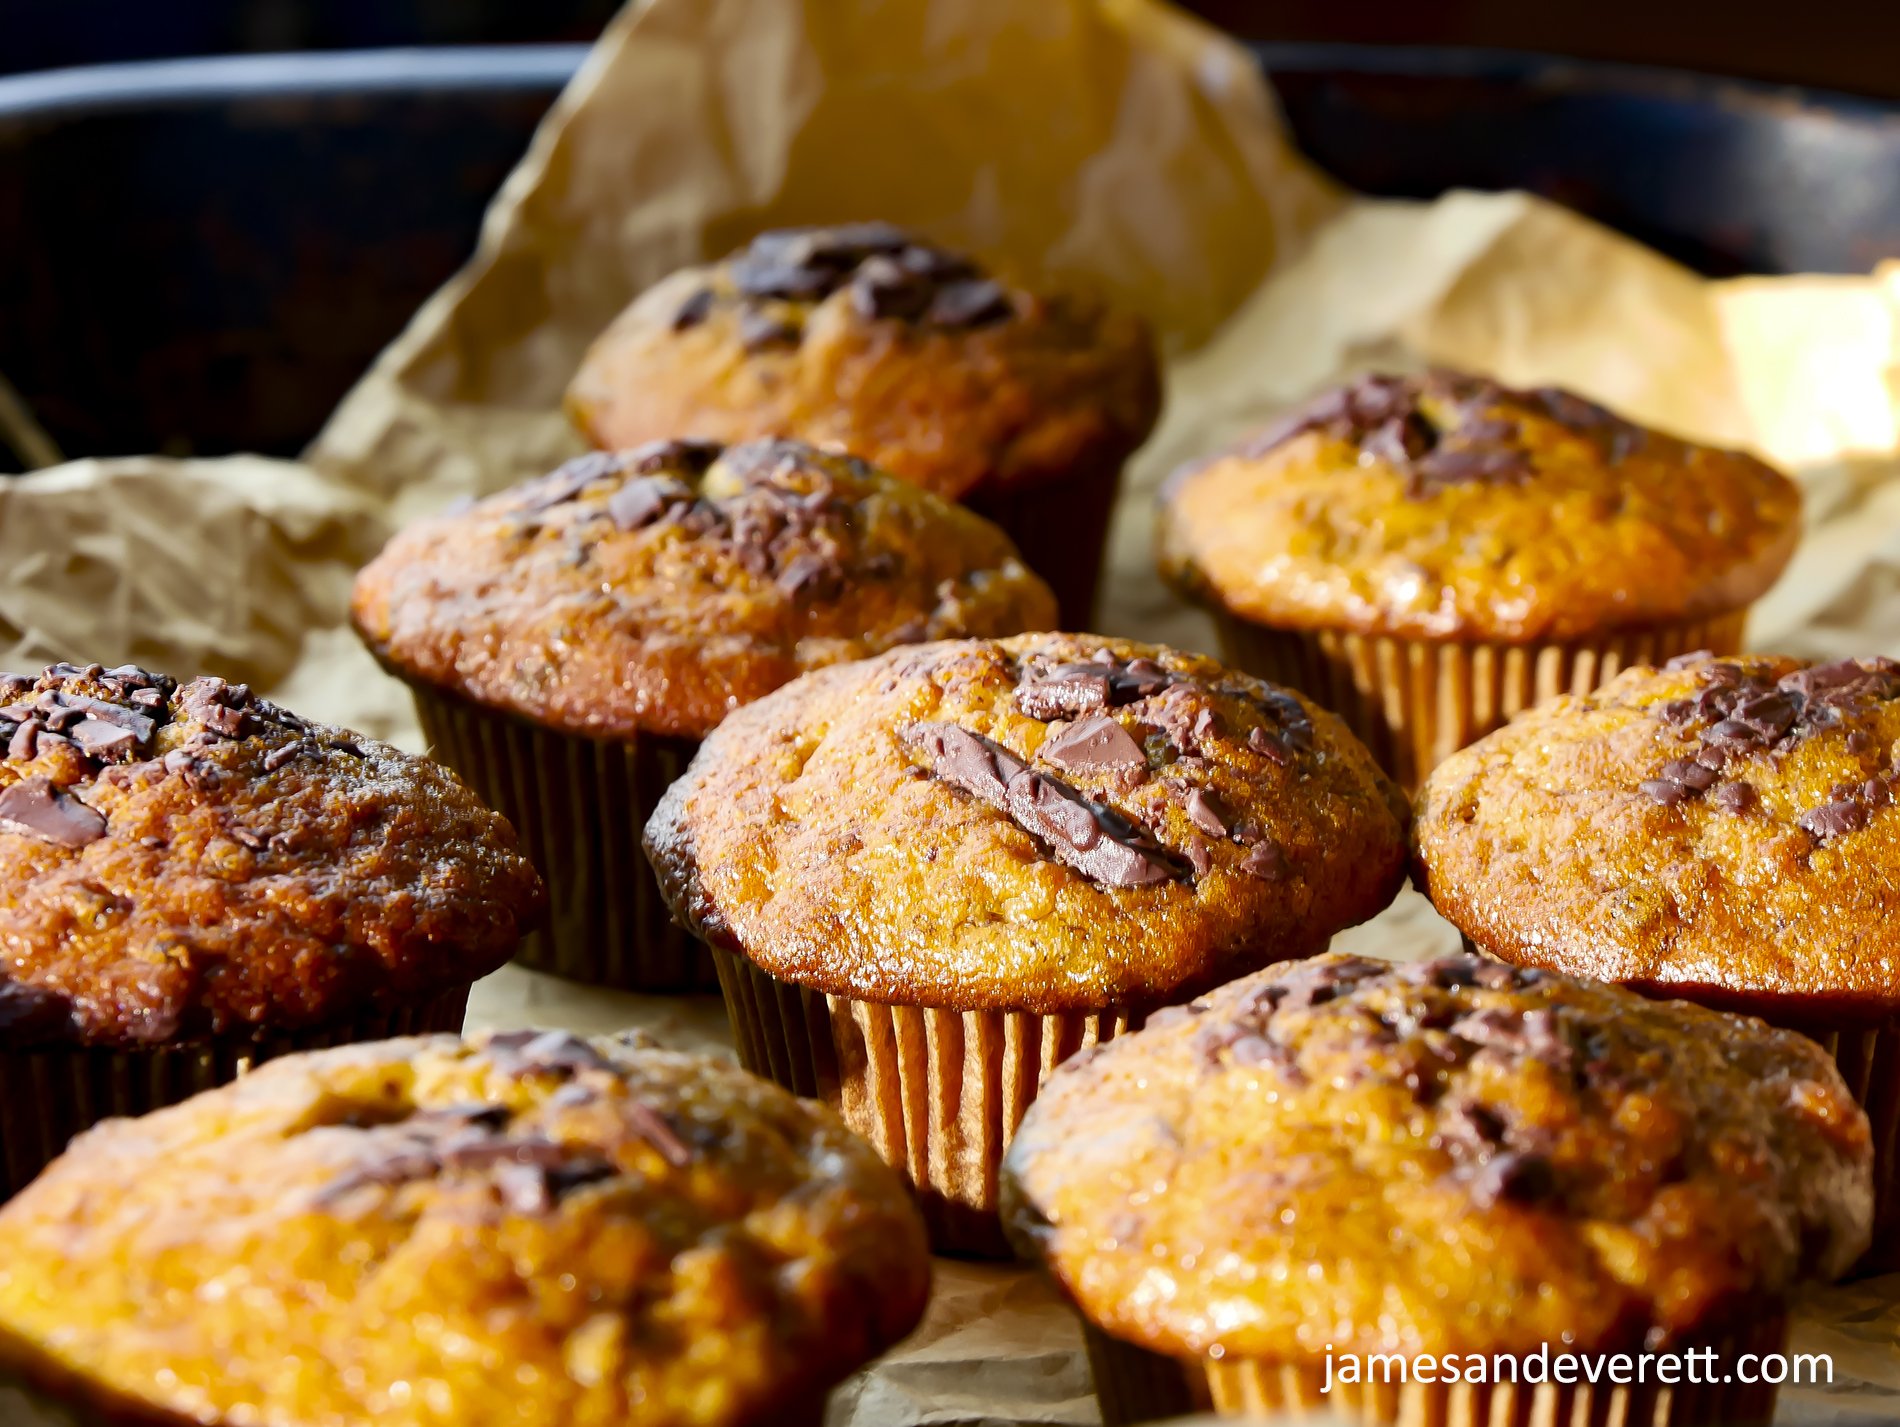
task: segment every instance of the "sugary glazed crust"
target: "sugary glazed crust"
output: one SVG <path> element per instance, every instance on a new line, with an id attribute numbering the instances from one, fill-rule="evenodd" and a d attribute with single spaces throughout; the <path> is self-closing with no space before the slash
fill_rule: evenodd
<path id="1" fill-rule="evenodd" d="M 1145 439 L 1159 412 L 1160 386 L 1153 342 L 1141 321 L 1076 293 L 1035 292 L 1000 281 L 972 262 L 882 223 L 770 232 L 722 262 L 675 273 L 638 298 L 596 341 L 568 389 L 567 408 L 576 425 L 597 447 L 612 448 L 685 435 L 728 441 L 778 434 L 838 446 L 948 499 L 1030 486 L 1076 469 L 1113 469 Z"/>
<path id="2" fill-rule="evenodd" d="M 674 914 L 705 939 L 739 952 L 775 976 L 836 995 L 957 1010 L 1065 1011 L 1154 1004 L 1257 966 L 1321 949 L 1334 932 L 1381 911 L 1403 880 L 1406 809 L 1401 795 L 1336 718 L 1292 694 L 1197 655 L 1095 636 L 1046 635 L 925 645 L 811 675 L 734 715 L 713 734 L 649 821 L 645 843 Z"/>
<path id="3" fill-rule="evenodd" d="M 1595 694 L 1544 705 L 1439 765 L 1421 791 L 1416 836 L 1419 879 L 1437 907 L 1482 948 L 1506 959 L 1624 983 L 1819 1027 L 1887 1020 L 1900 1012 L 1900 816 L 1892 801 L 1900 753 L 1900 665 L 1880 658 L 1816 666 L 1785 658 L 1690 656 L 1665 669 L 1630 669 Z"/>
<path id="4" fill-rule="evenodd" d="M 1367 377 L 1331 392 L 1244 444 L 1176 473 L 1166 487 L 1156 537 L 1163 575 L 1191 598 L 1260 624 L 1301 629 L 1339 629 L 1420 639 L 1510 642 L 1560 641 L 1709 617 L 1744 608 L 1770 586 L 1789 561 L 1800 531 L 1800 492 L 1790 480 L 1751 456 L 1695 445 L 1639 427 L 1564 391 L 1513 391 L 1482 378 L 1440 371 L 1419 378 Z"/>
<path id="5" fill-rule="evenodd" d="M 477 979 L 505 962 L 544 899 L 539 877 L 517 849 L 513 830 L 440 765 L 294 714 L 216 677 L 180 682 L 129 666 L 112 668 L 54 665 L 38 676 L 0 677 L 0 1029 L 0 1045 L 140 1046 L 315 1027 L 408 1006 Z"/>
<path id="6" fill-rule="evenodd" d="M 1054 597 L 994 525 L 849 457 L 782 440 L 726 446 L 694 441 L 666 441 L 627 451 L 583 457 L 536 481 L 406 528 L 357 578 L 353 605 L 355 627 L 374 653 L 403 676 L 566 732 L 606 738 L 648 733 L 698 737 L 729 713 L 808 669 L 877 653 L 896 644 L 954 636 L 1007 634 L 1055 623 Z"/>
<path id="7" fill-rule="evenodd" d="M 815 1397 L 911 1331 L 929 1294 L 929 1263 L 921 1218 L 897 1176 L 831 1114 L 718 1061 L 619 1042 L 527 1031 L 464 1042 L 455 1036 L 388 1042 L 278 1060 L 235 1084 L 141 1119 L 97 1127 L 0 1214 L 0 1365 L 71 1401 L 118 1398 L 199 1422 L 441 1424 L 632 1422 L 659 1427 L 763 1427 Z"/>
<path id="8" fill-rule="evenodd" d="M 1331 955 L 1246 977 L 1064 1064 L 1031 1107 L 1004 1163 L 1004 1217 L 1022 1249 L 1041 1257 L 1084 1314 L 1114 1335 L 1161 1353 L 1313 1361 L 1325 1353 L 1531 1353 L 1540 1346 L 1599 1354 L 1696 1342 L 1775 1310 L 1798 1281 L 1842 1272 L 1866 1246 L 1872 1205 L 1870 1128 L 1828 1055 L 1807 1038 L 1748 1019 L 1464 955 L 1406 964 Z"/>

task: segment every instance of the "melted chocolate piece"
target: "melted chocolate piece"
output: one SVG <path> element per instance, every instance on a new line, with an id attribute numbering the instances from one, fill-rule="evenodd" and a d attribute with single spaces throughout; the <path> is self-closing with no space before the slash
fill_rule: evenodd
<path id="1" fill-rule="evenodd" d="M 1010 780 L 1025 769 L 1024 763 L 1000 745 L 949 722 L 918 723 L 906 732 L 906 741 L 929 757 L 934 776 L 1000 809 L 1006 809 L 1006 789 Z"/>
<path id="2" fill-rule="evenodd" d="M 617 489 L 607 500 L 606 512 L 620 530 L 629 531 L 640 529 L 656 521 L 676 502 L 689 501 L 693 498 L 691 488 L 679 480 L 663 476 L 646 476 L 630 480 Z"/>
<path id="3" fill-rule="evenodd" d="M 53 786 L 47 778 L 37 775 L 13 784 L 0 793 L 0 830 L 27 835 L 71 849 L 83 847 L 105 835 L 107 825 L 104 816 L 75 798 Z"/>
<path id="4" fill-rule="evenodd" d="M 1472 482 L 1503 483 L 1527 480 L 1535 473 L 1521 443 L 1520 418 L 1530 415 L 1552 420 L 1596 444 L 1607 461 L 1619 462 L 1642 445 L 1648 433 L 1584 399 L 1551 388 L 1517 392 L 1489 379 L 1440 370 L 1418 378 L 1368 375 L 1326 393 L 1260 434 L 1242 453 L 1257 458 L 1302 433 L 1318 431 L 1359 446 L 1363 452 L 1396 468 L 1407 480 L 1407 494 L 1418 498 L 1445 486 Z"/>
<path id="5" fill-rule="evenodd" d="M 1062 718 L 1075 718 L 1110 707 L 1118 707 L 1150 697 L 1177 682 L 1177 677 L 1155 662 L 1144 658 L 1121 662 L 1103 651 L 1094 660 L 1045 666 L 1033 665 L 1025 670 L 1015 693 L 1016 706 L 1027 715 L 1046 721 Z"/>
<path id="6" fill-rule="evenodd" d="M 1096 714 L 1077 721 L 1043 743 L 1036 756 L 1067 772 L 1147 772 L 1146 752 L 1117 719 L 1105 714 Z"/>
<path id="7" fill-rule="evenodd" d="M 696 291 L 686 299 L 676 311 L 671 324 L 673 331 L 683 331 L 702 324 L 711 313 L 716 299 L 714 291 L 703 288 Z"/>

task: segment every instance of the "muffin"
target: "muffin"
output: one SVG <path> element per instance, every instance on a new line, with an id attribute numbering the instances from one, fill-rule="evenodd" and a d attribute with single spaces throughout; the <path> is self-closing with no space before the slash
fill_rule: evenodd
<path id="1" fill-rule="evenodd" d="M 927 1300 L 930 1268 L 922 1225 L 898 1178 L 832 1116 L 719 1061 L 617 1041 L 532 1031 L 394 1040 L 283 1059 L 230 1086 L 144 1118 L 98 1126 L 0 1214 L 0 1367 L 33 1399 L 76 1407 L 82 1419 L 202 1427 L 433 1427 L 446 1423 L 527 1427 L 817 1427 L 829 1388 L 912 1330 Z"/>
<path id="2" fill-rule="evenodd" d="M 585 437 L 606 450 L 683 435 L 731 441 L 777 434 L 840 447 L 950 500 L 961 500 L 1000 525 L 1057 592 L 1064 627 L 1088 626 L 1122 464 L 1152 429 L 1159 408 L 1158 360 L 1142 322 L 1076 293 L 1037 292 L 1006 283 L 973 263 L 885 223 L 766 232 L 723 262 L 677 272 L 640 296 L 593 345 L 568 389 L 568 413 Z"/>
<path id="3" fill-rule="evenodd" d="M 1883 658 L 1814 665 L 1784 658 L 1691 656 L 1662 669 L 1632 669 L 1592 695 L 1543 706 L 1442 764 L 1423 788 L 1416 843 L 1420 882 L 1438 908 L 1480 949 L 1509 961 L 1620 982 L 1642 991 L 1747 1012 L 1810 1034 L 1830 1050 L 1874 1123 L 1877 1209 L 1872 1266 L 1900 1265 L 1900 935 L 1900 811 L 1891 806 L 1900 767 L 1900 665 Z"/>
<path id="4" fill-rule="evenodd" d="M 470 983 L 506 961 L 543 895 L 507 824 L 440 766 L 298 716 L 217 677 L 180 682 L 130 666 L 54 664 L 38 676 L 0 675 L 0 947 L 0 1141 L 0 1199 L 24 1185 L 79 1131 L 105 1115 L 138 1113 L 204 1089 L 280 1052 L 417 1030 L 460 1029 Z"/>
<path id="5" fill-rule="evenodd" d="M 1008 540 L 985 521 L 847 457 L 780 440 L 719 445 L 675 441 L 580 459 L 526 485 L 405 529 L 357 579 L 352 612 L 358 632 L 384 665 L 410 686 L 432 749 L 514 822 L 551 889 L 550 922 L 522 946 L 523 963 L 572 978 L 643 991 L 715 990 L 711 964 L 671 923 L 638 849 L 639 832 L 660 794 L 682 771 L 703 736 L 729 712 L 812 668 L 877 653 L 901 643 L 953 636 L 1006 634 L 1048 625 L 1055 609 L 1047 587 L 1024 567 Z"/>
<path id="6" fill-rule="evenodd" d="M 1330 954 L 1234 982 L 1063 1068 L 1027 1115 L 1005 1162 L 1006 1221 L 1025 1254 L 1042 1260 L 1088 1323 L 1106 1421 L 1142 1421 L 1183 1409 L 1197 1394 L 1224 1415 L 1279 1411 L 1367 1423 L 1766 1423 L 1775 1389 L 1737 1383 L 1666 1391 L 1655 1381 L 1608 1381 L 1615 1355 L 1712 1349 L 1718 1376 L 1736 1352 L 1773 1353 L 1784 1345 L 1786 1296 L 1801 1280 L 1839 1273 L 1868 1242 L 1870 1129 L 1828 1056 L 1807 1039 L 1753 1020 L 1464 954 L 1405 964 Z M 1452 1381 L 1381 1381 L 1373 1354 L 1456 1365 Z M 1595 1361 L 1563 1374 L 1529 1367 L 1541 1353 Z M 1524 1380 L 1485 1384 L 1501 1361 Z"/>
<path id="7" fill-rule="evenodd" d="M 1249 442 L 1173 476 L 1164 489 L 1157 539 L 1163 577 L 1214 614 L 1230 661 L 1293 686 L 1340 713 L 1401 783 L 1411 788 L 1442 758 L 1537 702 L 1562 692 L 1588 692 L 1625 667 L 1707 647 L 1724 653 L 1739 647 L 1747 606 L 1775 581 L 1799 536 L 1799 489 L 1753 457 L 1698 446 L 1641 428 L 1562 390 L 1512 391 L 1484 378 L 1437 370 L 1417 379 L 1370 375 L 1329 393 Z"/>
<path id="8" fill-rule="evenodd" d="M 810 674 L 732 716 L 710 738 L 648 824 L 645 843 L 673 912 L 713 950 L 746 1066 L 834 1106 L 917 1185 L 939 1250 L 983 1256 L 1007 1252 L 996 1217 L 996 1175 L 1003 1148 L 1046 1075 L 1067 1056 L 1137 1025 L 1148 1010 L 1274 960 L 1309 954 L 1388 904 L 1404 877 L 1406 813 L 1402 798 L 1336 718 L 1283 691 L 1196 655 L 1093 636 L 1037 634 L 999 641 L 944 641 Z"/>

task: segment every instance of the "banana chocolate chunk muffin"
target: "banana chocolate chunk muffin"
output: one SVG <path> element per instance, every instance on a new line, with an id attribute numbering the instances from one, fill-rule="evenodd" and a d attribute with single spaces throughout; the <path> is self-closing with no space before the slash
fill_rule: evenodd
<path id="1" fill-rule="evenodd" d="M 1878 1209 L 1873 1263 L 1892 1264 L 1900 1252 L 1900 1182 L 1894 1154 L 1900 1123 L 1900 879 L 1900 810 L 1892 805 L 1900 768 L 1900 665 L 1882 658 L 1811 664 L 1785 658 L 1693 655 L 1661 668 L 1632 669 L 1595 694 L 1543 706 L 1442 764 L 1423 788 L 1416 845 L 1421 883 L 1441 912 L 1481 950 L 1515 963 L 1543 966 L 1758 1015 L 1813 1035 L 1832 1051 L 1875 1122 Z"/>
<path id="2" fill-rule="evenodd" d="M 976 263 L 887 223 L 765 232 L 723 262 L 678 271 L 640 296 L 597 340 L 570 386 L 567 409 L 584 435 L 606 449 L 684 435 L 731 441 L 777 434 L 840 447 L 996 521 L 1057 591 L 1064 626 L 1087 625 L 1122 464 L 1150 431 L 1159 410 L 1158 360 L 1141 322 L 1079 293 L 1033 290 L 1007 282 Z"/>
<path id="3" fill-rule="evenodd" d="M 352 612 L 358 632 L 378 658 L 410 687 L 434 750 L 514 822 L 551 889 L 550 925 L 522 948 L 526 965 L 638 991 L 713 989 L 712 971 L 701 951 L 674 931 L 638 849 L 640 827 L 706 732 L 730 711 L 807 670 L 926 639 L 1009 634 L 1049 625 L 1056 612 L 1048 590 L 989 522 L 849 457 L 785 440 L 733 445 L 678 440 L 583 458 L 504 493 L 408 527 L 358 576 Z"/>
<path id="4" fill-rule="evenodd" d="M 505 823 L 441 766 L 341 730 L 310 722 L 240 686 L 210 676 L 182 682 L 130 666 L 56 664 L 36 676 L 0 675 L 0 946 L 0 1081 L 13 1090 L 0 1105 L 0 1198 L 26 1183 L 79 1130 L 106 1114 L 133 1113 L 194 1093 L 284 1050 L 419 1030 L 459 1029 L 470 983 L 504 963 L 541 905 L 542 888 Z"/>
<path id="5" fill-rule="evenodd" d="M 928 1297 L 930 1268 L 922 1225 L 897 1176 L 832 1116 L 722 1062 L 629 1042 L 527 1032 L 389 1041 L 282 1059 L 237 1083 L 144 1118 L 99 1126 L 0 1214 L 0 1370 L 33 1400 L 74 1406 L 83 1420 L 180 1427 L 818 1427 L 828 1389 L 913 1329 Z"/>
<path id="6" fill-rule="evenodd" d="M 1202 657 L 1120 640 L 1048 634 L 931 644 L 811 674 L 728 718 L 659 806 L 645 837 L 663 891 L 679 918 L 713 949 L 747 1066 L 833 1103 L 923 1189 L 939 1248 L 1001 1252 L 993 1199 L 999 1153 L 1043 1076 L 1065 1056 L 1136 1023 L 1146 1011 L 1276 959 L 1305 955 L 1387 906 L 1404 877 L 1404 800 L 1337 720 L 1293 695 Z"/>
<path id="7" fill-rule="evenodd" d="M 1513 390 L 1486 378 L 1440 370 L 1416 377 L 1370 375 L 1328 392 L 1250 441 L 1175 474 L 1164 491 L 1157 546 L 1163 576 L 1214 614 L 1231 661 L 1294 686 L 1341 713 L 1401 782 L 1413 787 L 1438 760 L 1544 698 L 1594 688 L 1622 668 L 1702 648 L 1737 649 L 1747 608 L 1786 567 L 1800 530 L 1800 492 L 1790 480 L 1756 459 L 1650 431 L 1562 389 Z"/>
<path id="8" fill-rule="evenodd" d="M 1107 1421 L 1164 1416 L 1199 1396 L 1227 1415 L 1325 1407 L 1356 1422 L 1766 1423 L 1775 1389 L 1739 1382 L 1695 1392 L 1601 1373 L 1612 1355 L 1710 1348 L 1724 1372 L 1734 1352 L 1774 1353 L 1784 1344 L 1787 1296 L 1802 1281 L 1841 1273 L 1869 1240 L 1870 1127 L 1827 1054 L 1804 1037 L 1746 1018 L 1464 954 L 1404 964 L 1333 954 L 1237 980 L 1063 1067 L 1029 1111 L 1005 1161 L 1005 1218 L 1021 1248 L 1044 1263 L 1087 1320 Z M 1571 1380 L 1495 1380 L 1541 1351 L 1595 1361 Z M 1441 1372 L 1386 1384 L 1365 1374 L 1366 1363 L 1384 1354 L 1432 1358 Z"/>

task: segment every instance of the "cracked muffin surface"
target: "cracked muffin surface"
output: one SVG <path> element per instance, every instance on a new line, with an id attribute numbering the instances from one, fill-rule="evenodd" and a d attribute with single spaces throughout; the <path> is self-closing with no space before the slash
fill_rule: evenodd
<path id="1" fill-rule="evenodd" d="M 1029 487 L 1078 467 L 1115 467 L 1144 440 L 1159 411 L 1159 376 L 1151 340 L 1142 322 L 1077 293 L 1037 292 L 1001 281 L 971 261 L 885 223 L 767 232 L 724 261 L 677 272 L 644 293 L 596 340 L 569 388 L 566 409 L 592 443 L 609 448 L 686 434 L 730 441 L 777 434 L 842 447 L 948 500 L 977 491 Z"/>
<path id="2" fill-rule="evenodd" d="M 646 848 L 674 913 L 706 941 L 741 953 L 773 976 L 836 995 L 958 1010 L 1022 1010 L 1042 1014 L 1156 1002 L 1268 962 L 1321 949 L 1333 933 L 1383 910 L 1404 878 L 1406 809 L 1401 795 L 1335 717 L 1291 693 L 1197 655 L 1098 636 L 1045 634 L 922 645 L 810 675 L 728 718 L 661 802 L 646 830 Z"/>
<path id="3" fill-rule="evenodd" d="M 1032 1106 L 1004 1162 L 1004 1219 L 1022 1249 L 1043 1260 L 1085 1315 L 1116 1337 L 1170 1355 L 1310 1360 L 1323 1353 L 1534 1352 L 1542 1343 L 1591 1354 L 1665 1347 L 1775 1312 L 1797 1281 L 1840 1273 L 1866 1245 L 1872 1200 L 1869 1126 L 1825 1052 L 1804 1037 L 1745 1018 L 1466 955 L 1402 964 L 1331 954 L 1240 979 L 1065 1064 Z"/>
<path id="4" fill-rule="evenodd" d="M 543 900 L 540 879 L 517 850 L 512 829 L 439 764 L 304 718 L 213 676 L 183 682 L 136 668 L 63 665 L 0 682 L 0 1018 L 0 1041 L 11 1048 L 57 1044 L 133 1047 L 221 1035 L 294 1030 L 400 1008 L 477 979 L 506 961 Z"/>
<path id="5" fill-rule="evenodd" d="M 652 733 L 698 737 L 734 708 L 813 668 L 925 639 L 1013 633 L 1055 622 L 1054 598 L 995 526 L 854 459 L 787 440 L 734 444 L 671 440 L 579 458 L 549 475 L 404 529 L 356 580 L 352 619 L 370 649 L 405 676 L 566 732 L 607 738 Z"/>
<path id="6" fill-rule="evenodd" d="M 633 1043 L 530 1031 L 385 1042 L 278 1060 L 233 1085 L 138 1120 L 112 1121 L 90 1132 L 0 1216 L 0 1365 L 59 1401 L 150 1410 L 217 1427 L 503 1427 L 763 1427 L 813 1408 L 826 1390 L 912 1329 L 928 1295 L 929 1267 L 919 1215 L 895 1175 L 830 1114 L 721 1062 Z"/>
<path id="7" fill-rule="evenodd" d="M 1162 499 L 1156 546 L 1164 577 L 1190 597 L 1248 620 L 1283 628 L 1341 629 L 1414 638 L 1508 642 L 1569 639 L 1717 616 L 1745 607 L 1771 585 L 1788 562 L 1800 530 L 1800 490 L 1783 475 L 1748 455 L 1705 447 L 1637 426 L 1573 394 L 1550 388 L 1518 392 L 1484 378 L 1436 370 L 1421 377 L 1368 376 L 1331 391 L 1250 440 L 1171 476 Z"/>
<path id="8" fill-rule="evenodd" d="M 1591 696 L 1558 699 L 1441 763 L 1421 791 L 1416 837 L 1420 883 L 1440 910 L 1482 949 L 1504 958 L 1755 1011 L 1783 1022 L 1882 1022 L 1900 1012 L 1900 815 L 1892 793 L 1900 768 L 1900 664 L 1878 658 L 1817 665 L 1785 658 L 1687 656 L 1662 669 L 1631 669 Z"/>

